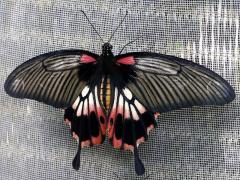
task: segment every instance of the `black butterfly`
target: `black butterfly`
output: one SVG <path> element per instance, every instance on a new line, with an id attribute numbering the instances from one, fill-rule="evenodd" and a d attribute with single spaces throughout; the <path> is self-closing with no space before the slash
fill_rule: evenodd
<path id="1" fill-rule="evenodd" d="M 19 66 L 10 74 L 5 83 L 5 90 L 10 96 L 18 98 L 27 98 L 36 100 L 58 108 L 65 108 L 64 120 L 70 125 L 73 137 L 79 142 L 79 146 L 78 151 L 73 161 L 73 165 L 74 169 L 79 169 L 80 165 L 80 152 L 82 147 L 95 145 L 103 143 L 107 131 L 108 137 L 114 148 L 130 150 L 134 153 L 135 165 L 136 174 L 141 175 L 145 172 L 144 167 L 139 157 L 137 149 L 138 145 L 147 140 L 149 131 L 156 127 L 156 116 L 160 113 L 167 112 L 176 109 L 207 105 L 222 105 L 230 102 L 234 99 L 235 94 L 233 89 L 228 82 L 212 71 L 198 64 L 176 57 L 156 53 L 144 52 L 135 52 L 114 56 L 112 52 L 112 45 L 108 42 L 103 44 L 102 49 L 102 55 L 98 55 L 87 51 L 73 49 L 56 51 L 44 54 L 33 58 Z"/>

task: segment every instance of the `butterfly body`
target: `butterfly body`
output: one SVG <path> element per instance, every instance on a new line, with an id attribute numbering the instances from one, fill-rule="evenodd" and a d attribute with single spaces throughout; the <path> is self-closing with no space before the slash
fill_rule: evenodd
<path id="1" fill-rule="evenodd" d="M 112 103 L 111 95 L 113 91 L 111 84 L 111 80 L 109 76 L 107 75 L 105 75 L 102 79 L 102 81 L 100 87 L 101 87 L 100 92 L 100 99 L 102 106 L 104 109 L 106 113 L 108 113 L 110 109 L 111 101 Z"/>

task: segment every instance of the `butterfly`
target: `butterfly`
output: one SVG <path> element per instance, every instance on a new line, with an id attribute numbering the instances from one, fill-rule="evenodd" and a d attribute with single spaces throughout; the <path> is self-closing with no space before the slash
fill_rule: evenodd
<path id="1" fill-rule="evenodd" d="M 78 150 L 72 163 L 74 169 L 78 170 L 80 167 L 80 152 L 83 147 L 102 144 L 106 136 L 114 148 L 125 150 L 131 150 L 134 155 L 135 172 L 140 176 L 146 171 L 138 153 L 138 146 L 147 140 L 150 131 L 157 126 L 156 119 L 161 113 L 183 108 L 188 108 L 193 106 L 214 105 L 223 105 L 230 102 L 236 97 L 233 89 L 227 81 L 212 71 L 200 65 L 190 61 L 176 57 L 157 53 L 145 52 L 132 52 L 124 54 L 114 55 L 112 51 L 112 47 L 110 40 L 102 45 L 102 54 L 100 55 L 84 50 L 73 49 L 54 51 L 37 56 L 27 61 L 15 69 L 8 77 L 4 86 L 6 93 L 13 97 L 33 99 L 55 107 L 64 109 L 64 120 L 70 126 L 72 137 L 78 141 Z M 86 17 L 94 29 L 95 29 L 83 11 Z"/>

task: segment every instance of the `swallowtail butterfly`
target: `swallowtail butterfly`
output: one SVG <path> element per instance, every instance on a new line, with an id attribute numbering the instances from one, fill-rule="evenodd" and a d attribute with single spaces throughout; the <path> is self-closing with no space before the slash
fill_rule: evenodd
<path id="1" fill-rule="evenodd" d="M 16 68 L 8 77 L 5 83 L 5 90 L 11 97 L 33 99 L 47 104 L 57 108 L 65 108 L 64 120 L 70 126 L 72 135 L 78 142 L 78 150 L 72 164 L 74 169 L 78 170 L 80 166 L 80 152 L 83 147 L 102 144 L 106 135 L 115 149 L 130 150 L 134 153 L 135 170 L 138 175 L 144 174 L 145 170 L 142 162 L 139 157 L 137 148 L 139 144 L 147 140 L 149 133 L 156 125 L 156 118 L 159 114 L 173 110 L 195 106 L 212 105 L 222 105 L 230 102 L 234 99 L 235 95 L 233 88 L 221 77 L 212 71 L 202 66 L 187 60 L 172 56 L 155 53 L 145 52 L 133 52 L 125 54 L 113 55 L 112 50 L 112 46 L 110 40 L 102 45 L 102 54 L 98 55 L 88 51 L 75 49 L 63 50 L 55 51 L 40 55 L 29 60 Z M 85 13 L 83 12 L 91 25 L 96 30 L 89 20 Z"/>

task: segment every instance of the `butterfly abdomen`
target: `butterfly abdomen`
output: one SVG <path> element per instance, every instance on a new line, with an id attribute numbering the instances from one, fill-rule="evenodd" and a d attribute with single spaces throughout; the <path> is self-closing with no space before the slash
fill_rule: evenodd
<path id="1" fill-rule="evenodd" d="M 111 82 L 109 77 L 108 76 L 104 76 L 102 79 L 100 86 L 100 101 L 106 111 L 108 111 L 110 109 L 111 101 L 111 84 L 110 84 Z"/>

